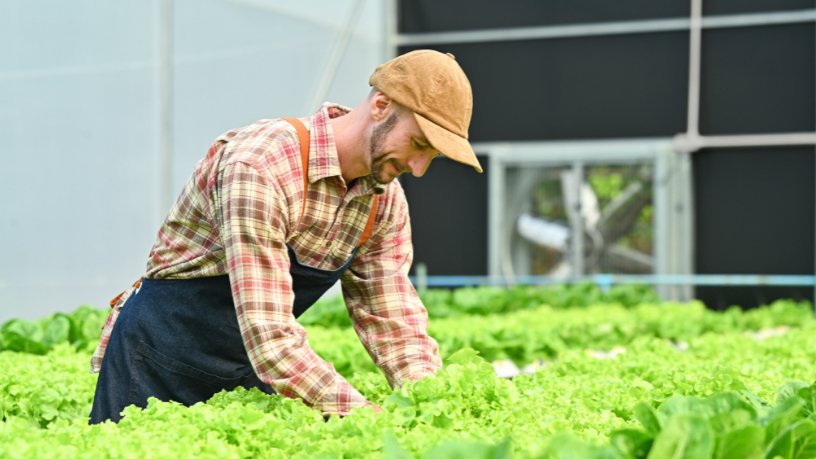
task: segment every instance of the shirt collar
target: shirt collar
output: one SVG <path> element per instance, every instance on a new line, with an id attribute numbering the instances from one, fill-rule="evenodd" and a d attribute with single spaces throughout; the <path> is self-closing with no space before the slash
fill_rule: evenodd
<path id="1" fill-rule="evenodd" d="M 326 102 L 321 107 L 309 120 L 310 130 L 309 183 L 313 183 L 319 180 L 330 177 L 338 177 L 342 182 L 342 175 L 333 132 L 329 120 L 349 113 L 352 109 L 336 103 Z M 372 176 L 365 176 L 356 181 L 359 185 L 361 195 L 370 193 L 381 194 L 385 192 L 385 186 L 376 182 Z"/>

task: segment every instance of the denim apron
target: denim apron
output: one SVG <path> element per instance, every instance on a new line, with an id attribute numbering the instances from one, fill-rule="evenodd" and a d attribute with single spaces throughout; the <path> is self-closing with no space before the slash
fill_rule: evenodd
<path id="1" fill-rule="evenodd" d="M 176 401 L 188 406 L 206 400 L 219 391 L 254 387 L 271 394 L 274 390 L 258 378 L 247 355 L 239 327 L 228 275 L 191 279 L 142 279 L 140 288 L 127 299 L 114 326 L 98 378 L 90 419 L 92 425 L 109 419 L 118 422 L 125 407 L 132 404 L 145 408 L 149 396 L 165 401 Z M 288 251 L 294 296 L 293 313 L 296 319 L 336 283 L 351 264 L 360 247 L 371 234 L 377 202 L 376 198 L 362 240 L 342 266 L 335 270 L 321 270 L 300 263 L 291 247 Z M 285 118 L 298 129 L 304 167 L 308 165 L 309 137 L 305 127 L 297 119 Z"/>

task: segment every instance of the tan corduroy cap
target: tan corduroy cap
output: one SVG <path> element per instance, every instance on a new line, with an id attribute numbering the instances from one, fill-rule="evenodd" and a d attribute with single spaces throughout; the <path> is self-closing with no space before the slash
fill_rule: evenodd
<path id="1" fill-rule="evenodd" d="M 468 130 L 472 113 L 472 91 L 469 81 L 452 54 L 439 52 L 432 50 L 417 50 L 396 57 L 377 67 L 369 80 L 369 84 L 379 90 L 398 103 L 412 111 L 420 128 L 433 147 L 449 158 L 473 167 L 481 173 L 482 169 L 468 140 Z"/>

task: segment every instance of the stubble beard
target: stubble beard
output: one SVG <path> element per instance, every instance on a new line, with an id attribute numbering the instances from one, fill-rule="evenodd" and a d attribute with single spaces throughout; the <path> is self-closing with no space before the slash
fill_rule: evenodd
<path id="1" fill-rule="evenodd" d="M 371 175 L 376 182 L 380 184 L 387 184 L 397 177 L 389 175 L 385 175 L 385 168 L 389 163 L 399 171 L 401 167 L 393 160 L 386 158 L 388 153 L 383 151 L 385 138 L 389 132 L 393 129 L 397 122 L 400 114 L 394 111 L 386 120 L 374 127 L 371 137 L 370 146 L 371 170 Z"/>

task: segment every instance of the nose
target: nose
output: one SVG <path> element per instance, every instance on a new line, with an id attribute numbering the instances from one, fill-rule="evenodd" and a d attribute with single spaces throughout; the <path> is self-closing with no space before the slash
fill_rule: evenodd
<path id="1" fill-rule="evenodd" d="M 411 170 L 412 175 L 416 177 L 422 177 L 427 170 L 433 158 L 434 158 L 437 152 L 423 152 L 415 156 L 408 164 Z"/>

